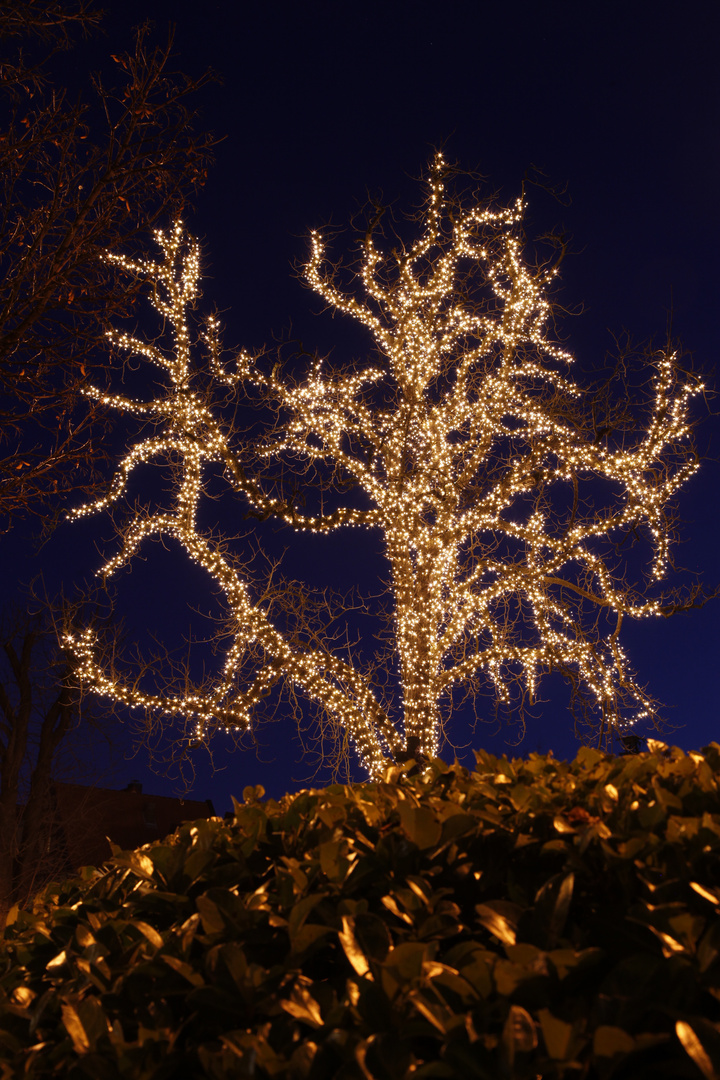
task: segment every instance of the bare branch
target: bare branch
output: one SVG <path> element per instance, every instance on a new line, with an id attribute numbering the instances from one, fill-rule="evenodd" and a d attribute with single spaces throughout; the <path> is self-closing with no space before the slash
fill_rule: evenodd
<path id="1" fill-rule="evenodd" d="M 313 701 L 376 777 L 411 745 L 422 758 L 436 756 L 456 688 L 473 699 L 486 687 L 509 708 L 536 700 L 541 675 L 559 669 L 569 682 L 576 706 L 601 739 L 624 733 L 639 717 L 658 721 L 657 707 L 631 669 L 619 640 L 623 620 L 663 615 L 703 602 L 702 590 L 663 592 L 659 584 L 669 571 L 673 498 L 699 465 L 691 440 L 690 403 L 703 385 L 682 371 L 671 346 L 650 356 L 651 384 L 643 418 L 601 391 L 587 393 L 571 378 L 571 356 L 552 339 L 549 288 L 558 264 L 527 261 L 520 231 L 524 203 L 499 208 L 447 185 L 456 174 L 438 153 L 431 165 L 419 239 L 386 249 L 377 212 L 364 236 L 353 279 L 328 262 L 322 237 L 313 233 L 306 280 L 331 308 L 358 320 L 373 338 L 372 360 L 335 366 L 315 360 L 304 377 L 293 377 L 276 364 L 268 374 L 244 351 L 231 374 L 221 362 L 218 324 L 211 319 L 203 336 L 208 362 L 192 357 L 189 315 L 198 292 L 198 248 L 178 222 L 170 233 L 156 233 L 163 260 L 113 259 L 124 271 L 150 282 L 154 306 L 173 331 L 169 348 L 116 334 L 114 344 L 164 370 L 167 388 L 150 401 L 135 403 L 107 392 L 102 401 L 156 424 L 151 438 L 140 437 L 120 464 L 108 493 L 76 511 L 78 517 L 122 499 L 133 471 L 152 457 L 172 462 L 174 479 L 168 508 L 134 512 L 119 532 L 120 548 L 101 570 L 106 576 L 131 559 L 149 536 L 174 537 L 220 588 L 228 609 L 227 648 L 221 674 L 205 685 L 146 690 L 97 663 L 92 635 L 80 630 L 66 638 L 82 678 L 97 691 L 159 717 L 193 717 L 197 738 L 220 725 L 247 731 L 260 704 L 281 684 Z M 294 590 L 262 589 L 222 542 L 198 530 L 197 509 L 208 465 L 224 465 L 226 479 L 258 517 L 274 516 L 297 529 L 319 531 L 355 525 L 378 530 L 389 569 L 389 629 L 374 663 L 342 658 L 332 619 L 316 624 L 298 605 Z M 243 440 L 214 400 L 222 386 L 257 394 L 263 407 L 272 401 L 278 423 L 267 434 Z M 650 582 L 635 580 L 617 547 L 629 533 L 646 539 L 652 556 Z M 320 512 L 301 514 L 292 485 L 320 490 Z"/>
<path id="2" fill-rule="evenodd" d="M 8 122 L 0 134 L 0 528 L 8 528 L 16 518 L 36 514 L 46 528 L 52 524 L 63 492 L 90 492 L 99 479 L 108 412 L 101 402 L 91 410 L 77 408 L 89 377 L 105 367 L 103 344 L 106 327 L 132 310 L 133 292 L 117 286 L 104 254 L 108 247 L 127 249 L 150 222 L 176 214 L 205 180 L 214 139 L 198 132 L 194 101 L 209 75 L 193 79 L 173 68 L 172 36 L 160 47 L 152 44 L 147 26 L 138 31 L 132 51 L 113 57 L 114 85 L 96 79 L 82 99 L 72 99 L 67 91 L 52 85 L 53 54 L 71 47 L 76 33 L 94 31 L 100 17 L 82 0 L 69 4 L 46 0 L 29 3 L 4 4 L 0 13 L 3 58 L 0 67 L 0 97 L 5 99 Z"/>

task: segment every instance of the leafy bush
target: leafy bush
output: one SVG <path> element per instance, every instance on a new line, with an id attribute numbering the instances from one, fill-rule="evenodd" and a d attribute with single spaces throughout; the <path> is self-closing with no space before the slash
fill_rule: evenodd
<path id="1" fill-rule="evenodd" d="M 3 1077 L 208 1078 L 482 1078 L 711 1078 L 720 1054 L 720 745 L 689 755 L 653 742 L 652 752 L 618 758 L 585 748 L 571 764 L 535 755 L 514 761 L 479 752 L 476 772 L 434 761 L 426 778 L 408 776 L 409 765 L 390 772 L 388 782 L 338 786 L 262 802 L 263 789 L 247 788 L 232 820 L 201 820 L 133 853 L 117 851 L 106 867 L 44 891 L 31 911 L 14 911 L 5 935 L 5 964 L 0 982 L 0 1063 Z"/>

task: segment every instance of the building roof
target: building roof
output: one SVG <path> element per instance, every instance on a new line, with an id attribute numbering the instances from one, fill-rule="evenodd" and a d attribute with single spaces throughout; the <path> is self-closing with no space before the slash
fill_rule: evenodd
<path id="1" fill-rule="evenodd" d="M 54 782 L 56 812 L 53 844 L 65 844 L 69 868 L 76 869 L 84 865 L 98 865 L 111 857 L 110 841 L 125 850 L 133 849 L 171 834 L 183 822 L 215 816 L 212 800 L 190 800 L 143 793 L 141 784 L 133 781 L 126 789 L 118 790 Z"/>

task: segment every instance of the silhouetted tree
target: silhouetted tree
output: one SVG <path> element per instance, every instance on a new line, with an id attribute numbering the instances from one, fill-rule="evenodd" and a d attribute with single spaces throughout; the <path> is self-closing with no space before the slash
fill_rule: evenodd
<path id="1" fill-rule="evenodd" d="M 82 723 L 84 744 L 88 746 L 89 725 L 101 718 L 96 705 L 83 703 L 82 693 L 70 662 L 59 645 L 63 619 L 71 618 L 68 604 L 56 604 L 54 610 L 44 604 L 33 615 L 5 613 L 0 632 L 0 925 L 12 904 L 24 902 L 45 883 L 67 870 L 67 854 L 56 836 L 58 825 L 53 795 L 53 782 L 70 763 L 63 760 L 63 752 Z M 91 762 L 81 763 L 83 776 L 92 775 Z"/>
<path id="2" fill-rule="evenodd" d="M 118 286 L 103 256 L 108 247 L 125 251 L 148 222 L 175 215 L 204 180 L 214 139 L 197 128 L 196 99 L 208 76 L 192 78 L 174 69 L 171 37 L 161 46 L 152 43 L 148 26 L 137 31 L 132 51 L 111 56 L 113 76 L 89 75 L 83 92 L 63 88 L 53 76 L 61 53 L 75 47 L 79 35 L 96 33 L 101 17 L 87 0 L 17 0 L 0 5 L 0 98 L 4 118 L 0 131 L 0 531 L 20 515 L 37 514 L 46 526 L 62 492 L 92 490 L 102 452 L 103 410 L 77 409 L 79 395 L 90 374 L 106 361 L 100 344 L 109 323 L 132 310 L 134 290 Z"/>

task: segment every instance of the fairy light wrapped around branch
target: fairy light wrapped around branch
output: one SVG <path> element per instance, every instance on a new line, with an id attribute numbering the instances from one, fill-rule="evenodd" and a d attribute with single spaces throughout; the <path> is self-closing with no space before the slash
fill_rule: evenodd
<path id="1" fill-rule="evenodd" d="M 136 443 L 120 462 L 106 495 L 73 511 L 75 519 L 102 510 L 121 499 L 134 468 L 153 459 L 173 462 L 176 480 L 170 512 L 134 512 L 129 523 L 120 530 L 120 549 L 99 571 L 106 579 L 130 561 L 148 538 L 173 537 L 221 590 L 228 609 L 233 638 L 219 676 L 211 689 L 184 686 L 175 693 L 151 693 L 101 667 L 92 630 L 68 632 L 64 644 L 75 658 L 78 677 L 99 694 L 130 707 L 173 718 L 180 716 L 194 719 L 197 739 L 219 726 L 242 731 L 250 726 L 253 712 L 277 683 L 287 678 L 350 732 L 365 766 L 376 775 L 383 770 L 389 754 L 400 746 L 400 737 L 390 725 L 361 675 L 339 658 L 320 650 L 295 647 L 271 624 L 261 607 L 253 603 L 246 583 L 220 543 L 199 531 L 196 516 L 207 464 L 224 463 L 234 483 L 244 485 L 257 502 L 261 493 L 245 479 L 242 467 L 230 447 L 222 424 L 194 387 L 188 315 L 197 295 L 199 275 L 198 245 L 178 222 L 170 232 L 154 234 L 164 256 L 162 262 L 132 261 L 116 255 L 109 256 L 126 272 L 145 276 L 153 286 L 153 306 L 171 327 L 173 347 L 169 352 L 125 334 L 112 335 L 117 348 L 146 358 L 166 373 L 166 390 L 149 402 L 136 402 L 119 394 L 88 388 L 87 395 L 106 404 L 153 420 L 162 431 Z M 216 323 L 211 319 L 206 339 L 212 371 L 217 382 L 232 385 L 234 379 L 220 365 Z M 252 360 L 244 353 L 239 359 L 249 378 Z M 252 677 L 247 679 L 248 657 L 255 661 Z"/>
<path id="2" fill-rule="evenodd" d="M 120 552 L 103 568 L 107 575 L 129 560 L 148 536 L 173 535 L 221 588 L 238 629 L 213 692 L 165 698 L 132 691 L 98 668 L 88 634 L 69 638 L 82 677 L 102 694 L 174 716 L 184 712 L 204 724 L 247 725 L 268 685 L 285 679 L 325 709 L 346 730 L 370 774 L 377 777 L 408 744 L 429 758 L 439 752 L 444 716 L 456 688 L 474 695 L 489 684 L 498 700 L 511 702 L 514 688 L 532 700 L 542 673 L 560 669 L 594 714 L 600 734 L 625 730 L 640 716 L 654 716 L 654 704 L 638 683 L 618 639 L 623 619 L 666 614 L 681 602 L 627 581 L 613 546 L 630 532 L 647 534 L 653 549 L 651 576 L 657 582 L 667 573 L 671 532 L 666 508 L 678 489 L 698 467 L 690 435 L 689 402 L 703 387 L 679 372 L 672 351 L 655 356 L 649 417 L 642 431 L 598 431 L 592 399 L 570 377 L 572 357 L 551 338 L 552 309 L 546 293 L 557 270 L 525 263 L 521 233 L 524 202 L 499 210 L 472 195 L 447 193 L 450 169 L 439 153 L 431 165 L 420 235 L 411 243 L 385 243 L 377 223 L 365 233 L 351 283 L 327 257 L 323 235 L 313 232 L 305 279 L 329 308 L 362 323 L 374 345 L 369 362 L 314 363 L 307 375 L 294 379 L 277 366 L 266 374 L 243 352 L 230 373 L 221 362 L 217 322 L 210 320 L 205 338 L 215 382 L 230 387 L 250 385 L 278 404 L 278 428 L 254 447 L 257 459 L 301 470 L 304 482 L 334 476 L 337 499 L 328 513 L 302 513 L 258 471 L 250 477 L 208 395 L 194 389 L 187 316 L 198 289 L 198 248 L 179 225 L 157 237 L 164 261 L 135 263 L 113 255 L 120 268 L 151 281 L 155 307 L 174 329 L 172 353 L 119 334 L 114 343 L 165 369 L 168 392 L 141 404 L 112 393 L 90 392 L 98 401 L 153 418 L 156 434 L 136 444 L 119 465 L 107 495 L 75 512 L 77 516 L 101 510 L 122 496 L 134 467 L 153 458 L 173 458 L 178 478 L 172 513 L 137 515 L 123 532 Z M 223 462 L 228 483 L 261 515 L 278 517 L 293 528 L 318 532 L 351 526 L 380 530 L 389 570 L 394 642 L 390 668 L 399 674 L 399 697 L 388 710 L 376 684 L 325 643 L 300 648 L 273 626 L 219 546 L 197 530 L 196 512 L 206 464 Z M 264 658 L 249 685 L 240 685 L 237 677 L 251 645 Z M 343 505 L 341 493 L 350 487 L 364 491 L 365 510 Z"/>

